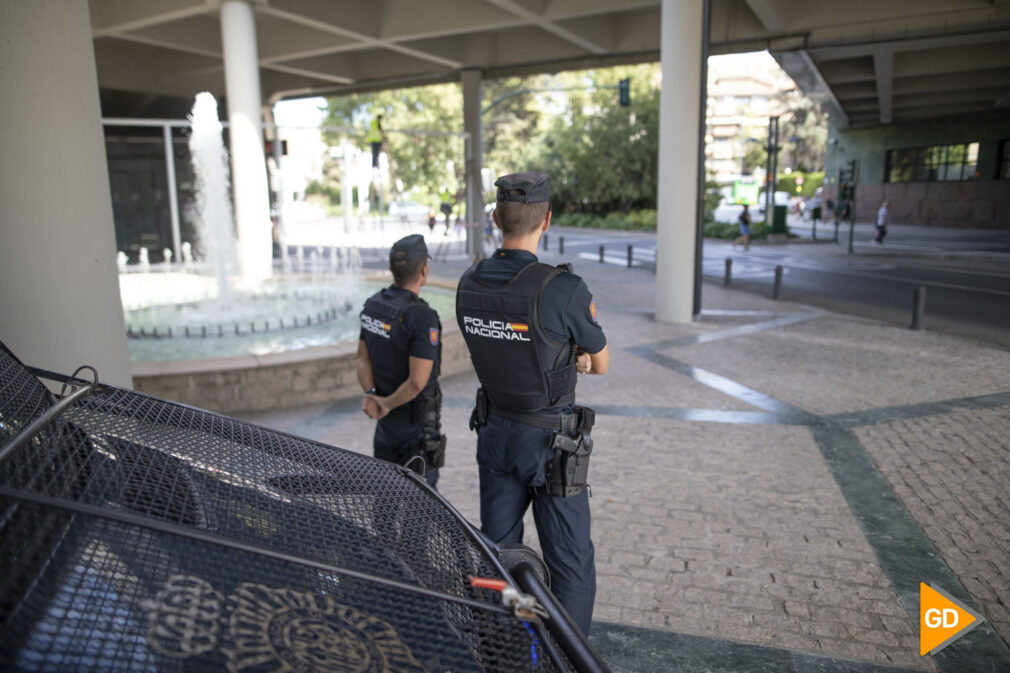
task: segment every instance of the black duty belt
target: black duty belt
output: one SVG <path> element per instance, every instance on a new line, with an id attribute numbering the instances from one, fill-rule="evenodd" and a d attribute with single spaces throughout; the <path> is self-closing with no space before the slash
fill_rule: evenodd
<path id="1" fill-rule="evenodd" d="M 488 400 L 488 412 L 503 418 L 535 427 L 574 435 L 578 427 L 579 421 L 578 413 L 573 412 L 561 414 L 539 411 L 520 411 L 502 407 Z"/>

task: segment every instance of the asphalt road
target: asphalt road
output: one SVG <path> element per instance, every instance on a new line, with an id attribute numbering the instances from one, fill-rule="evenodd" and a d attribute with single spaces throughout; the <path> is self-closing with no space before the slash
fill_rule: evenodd
<path id="1" fill-rule="evenodd" d="M 924 328 L 949 332 L 1010 346 L 1010 262 L 1001 266 L 1000 257 L 1010 251 L 1004 236 L 987 236 L 988 232 L 953 240 L 945 235 L 896 235 L 886 240 L 887 257 L 870 241 L 872 225 L 857 225 L 854 256 L 845 254 L 846 244 L 816 243 L 781 245 L 752 245 L 749 251 L 733 248 L 728 242 L 705 239 L 703 273 L 706 279 L 718 282 L 725 276 L 725 259 L 732 258 L 732 286 L 771 295 L 776 265 L 783 266 L 782 298 L 904 325 L 911 322 L 914 289 L 925 286 L 927 299 L 923 323 Z M 655 271 L 655 235 L 570 229 L 552 231 L 547 241 L 551 251 L 556 253 L 563 235 L 566 255 L 581 264 L 599 263 L 599 246 L 604 245 L 604 263 L 627 267 L 627 245 L 632 245 L 632 265 L 647 274 Z"/>

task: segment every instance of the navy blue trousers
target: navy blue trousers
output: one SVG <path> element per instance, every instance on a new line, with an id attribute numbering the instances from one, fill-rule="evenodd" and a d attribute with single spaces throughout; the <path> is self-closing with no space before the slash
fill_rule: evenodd
<path id="1" fill-rule="evenodd" d="M 409 420 L 388 416 L 377 422 L 373 440 L 374 457 L 403 465 L 407 464 L 411 457 L 411 449 L 419 444 L 423 440 L 424 429 L 423 425 L 412 425 Z M 436 486 L 439 475 L 439 470 L 426 466 L 427 470 L 424 476 L 432 487 Z M 409 465 L 415 469 L 420 460 L 416 460 Z"/>
<path id="2" fill-rule="evenodd" d="M 479 468 L 481 531 L 496 544 L 522 543 L 523 537 L 523 516 L 532 501 L 534 519 L 543 556 L 550 572 L 551 590 L 585 634 L 589 633 L 596 590 L 595 553 L 590 536 L 590 511 L 587 491 L 569 498 L 530 494 L 530 487 L 545 484 L 545 468 L 555 452 L 548 446 L 553 432 L 504 419 L 492 414 L 478 433 L 477 460 Z"/>

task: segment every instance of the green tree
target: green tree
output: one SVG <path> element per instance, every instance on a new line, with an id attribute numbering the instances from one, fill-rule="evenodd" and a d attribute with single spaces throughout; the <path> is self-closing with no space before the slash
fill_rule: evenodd
<path id="1" fill-rule="evenodd" d="M 556 209 L 572 212 L 628 212 L 633 208 L 655 208 L 657 171 L 659 102 L 656 63 L 559 74 L 553 79 L 560 88 L 566 88 L 565 107 L 549 121 L 543 141 L 530 147 L 527 155 L 529 164 L 551 174 L 553 181 L 552 201 Z M 621 107 L 618 102 L 617 85 L 621 78 L 631 79 L 631 107 Z"/>
<path id="2" fill-rule="evenodd" d="M 827 136 L 827 119 L 818 106 L 797 88 L 782 93 L 782 102 L 790 111 L 782 117 L 780 123 L 780 148 L 779 165 L 803 172 L 824 171 L 824 166 Z"/>
<path id="3" fill-rule="evenodd" d="M 486 80 L 483 84 L 482 122 L 483 140 L 483 167 L 498 175 L 525 170 L 524 161 L 527 148 L 539 142 L 544 133 L 544 123 L 547 116 L 543 101 L 551 95 L 545 91 L 551 84 L 551 77 L 543 75 L 524 78 L 514 77 L 496 80 Z M 484 199 L 492 199 L 494 194 L 487 194 Z"/>
<path id="4" fill-rule="evenodd" d="M 323 138 L 333 146 L 346 138 L 363 150 L 370 150 L 365 138 L 369 122 L 378 114 L 383 114 L 383 126 L 387 139 L 386 147 L 391 161 L 392 178 L 402 180 L 406 189 L 415 191 L 418 196 L 429 194 L 434 204 L 434 194 L 445 185 L 455 192 L 462 183 L 464 167 L 464 144 L 462 138 L 462 93 L 458 84 L 441 84 L 429 86 L 350 95 L 328 99 L 327 125 L 339 127 L 339 131 L 327 131 Z"/>

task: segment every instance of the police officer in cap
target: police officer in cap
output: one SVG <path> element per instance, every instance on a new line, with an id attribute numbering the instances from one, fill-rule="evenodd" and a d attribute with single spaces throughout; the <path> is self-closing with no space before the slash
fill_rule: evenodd
<path id="1" fill-rule="evenodd" d="M 585 633 L 589 633 L 596 587 L 594 549 L 591 539 L 587 478 L 593 411 L 575 404 L 576 373 L 605 374 L 610 358 L 605 336 L 597 321 L 594 301 L 584 281 L 566 265 L 555 267 L 538 262 L 535 252 L 550 223 L 550 177 L 542 173 L 526 172 L 499 177 L 494 223 L 502 230 L 502 247 L 464 273 L 457 289 L 457 318 L 481 384 L 470 426 L 478 432 L 477 452 L 480 486 L 481 531 L 497 545 L 522 543 L 524 514 L 531 502 L 541 548 L 550 573 L 551 590 Z"/>
<path id="2" fill-rule="evenodd" d="M 423 236 L 415 234 L 402 238 L 393 245 L 390 254 L 390 268 L 395 283 L 369 297 L 360 315 L 361 328 L 357 354 L 357 378 L 365 393 L 361 408 L 369 417 L 377 420 L 373 444 L 375 457 L 405 465 L 424 475 L 433 487 L 438 481 L 438 469 L 444 462 L 445 438 L 440 429 L 441 390 L 437 381 L 441 357 L 441 325 L 437 312 L 417 295 L 429 276 L 428 251 Z"/>

